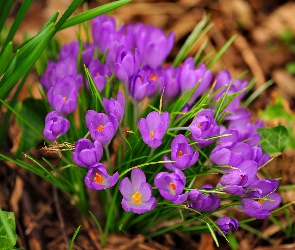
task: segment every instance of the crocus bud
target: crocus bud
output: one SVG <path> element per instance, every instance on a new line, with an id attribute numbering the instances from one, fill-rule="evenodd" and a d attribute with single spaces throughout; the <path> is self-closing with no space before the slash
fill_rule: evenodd
<path id="1" fill-rule="evenodd" d="M 73 161 L 79 166 L 84 167 L 90 167 L 99 162 L 103 154 L 103 150 L 102 146 L 100 142 L 96 141 L 93 143 L 89 140 L 85 138 L 81 138 L 83 139 L 78 140 L 75 145 L 75 150 L 72 154 Z"/>
<path id="2" fill-rule="evenodd" d="M 43 133 L 44 137 L 49 140 L 52 141 L 54 141 L 61 136 L 65 134 L 68 130 L 70 126 L 70 123 L 66 118 L 59 116 L 57 112 L 56 111 L 52 111 L 48 113 L 45 119 L 45 127 Z"/>

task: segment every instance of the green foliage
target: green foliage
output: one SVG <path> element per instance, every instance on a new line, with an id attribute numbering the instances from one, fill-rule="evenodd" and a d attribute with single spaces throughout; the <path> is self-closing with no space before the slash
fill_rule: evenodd
<path id="1" fill-rule="evenodd" d="M 287 129 L 283 126 L 279 125 L 279 126 L 272 128 L 262 128 L 258 129 L 258 132 L 262 138 L 262 140 L 261 145 L 264 152 L 265 153 L 269 153 L 267 154 L 273 155 L 281 153 L 285 148 L 287 144 L 289 139 L 288 137 L 288 133 Z"/>
<path id="2" fill-rule="evenodd" d="M 75 231 L 71 240 L 70 245 L 68 249 L 68 250 L 72 250 L 73 249 L 73 245 L 76 237 L 81 227 L 81 225 L 79 225 L 77 229 Z"/>
<path id="3" fill-rule="evenodd" d="M 18 113 L 17 120 L 18 125 L 21 127 L 22 131 L 19 147 L 16 155 L 20 156 L 21 152 L 26 152 L 33 148 L 37 146 L 40 141 L 40 135 L 42 139 L 44 135 L 34 132 L 37 130 L 38 132 L 43 130 L 44 126 L 44 121 L 47 111 L 44 101 L 40 100 L 37 100 L 33 98 L 29 98 L 18 104 L 16 108 L 16 112 Z"/>
<path id="4" fill-rule="evenodd" d="M 295 119 L 295 115 L 285 109 L 283 104 L 284 100 L 282 98 L 278 98 L 274 104 L 270 105 L 264 110 L 259 111 L 258 115 L 261 118 L 265 121 L 273 123 L 273 122 L 278 123 L 285 125 L 288 131 L 288 135 L 289 139 L 287 145 L 286 143 L 286 148 L 295 148 L 295 134 L 294 127 Z"/>
<path id="5" fill-rule="evenodd" d="M 15 246 L 17 238 L 15 231 L 16 230 L 14 213 L 2 211 L 1 207 L 0 210 L 0 242 L 1 250 L 10 250 Z"/>
<path id="6" fill-rule="evenodd" d="M 290 62 L 286 64 L 285 67 L 287 71 L 291 74 L 295 75 L 295 62 Z"/>

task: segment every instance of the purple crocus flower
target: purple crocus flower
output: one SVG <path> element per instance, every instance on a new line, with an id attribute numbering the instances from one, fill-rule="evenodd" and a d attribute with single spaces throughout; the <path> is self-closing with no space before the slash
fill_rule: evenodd
<path id="1" fill-rule="evenodd" d="M 161 172 L 156 175 L 154 181 L 154 185 L 158 188 L 161 195 L 166 199 L 171 201 L 176 204 L 180 204 L 187 200 L 187 196 L 188 198 L 188 193 L 186 193 L 182 194 L 183 191 L 186 183 L 186 179 L 184 174 L 183 174 L 181 170 L 177 169 L 175 169 L 173 173 Z"/>
<path id="2" fill-rule="evenodd" d="M 56 81 L 53 71 L 54 71 L 56 67 L 56 63 L 52 61 L 49 61 L 44 73 L 44 74 L 41 75 L 40 80 L 41 83 L 45 90 L 47 91 L 52 87 L 53 87 Z"/>
<path id="3" fill-rule="evenodd" d="M 170 33 L 167 38 L 164 33 L 161 29 L 156 28 L 152 26 L 146 26 L 142 24 L 137 24 L 134 28 L 135 47 L 139 50 L 141 58 L 142 66 L 149 66 L 155 69 L 161 66 L 164 61 L 172 49 L 174 43 L 175 37 L 175 33 Z"/>
<path id="4" fill-rule="evenodd" d="M 123 209 L 128 212 L 132 212 L 140 214 L 150 211 L 154 209 L 156 205 L 156 198 L 152 196 L 152 190 L 151 185 L 146 182 L 146 177 L 144 173 L 141 169 L 137 168 L 133 168 L 131 172 L 131 181 L 126 177 L 121 181 L 119 189 L 122 195 L 123 195 L 122 204 Z"/>
<path id="5" fill-rule="evenodd" d="M 61 61 L 69 57 L 76 61 L 77 61 L 79 49 L 79 43 L 76 39 L 69 44 L 66 44 L 62 46 L 59 52 L 58 56 L 58 60 Z"/>
<path id="6" fill-rule="evenodd" d="M 191 190 L 188 195 L 188 201 L 189 207 L 197 211 L 206 212 L 214 211 L 214 210 L 218 208 L 220 204 L 220 200 L 217 195 L 218 194 L 213 193 L 203 194 L 201 191 L 197 190 Z M 200 189 L 205 189 L 209 190 L 213 188 L 213 186 L 209 184 L 205 184 L 207 185 L 203 185 Z"/>
<path id="7" fill-rule="evenodd" d="M 95 47 L 94 44 L 90 43 L 92 44 L 85 44 L 85 48 L 82 52 L 81 55 L 82 59 L 82 63 L 84 64 L 88 67 L 90 63 L 93 59 Z"/>
<path id="8" fill-rule="evenodd" d="M 43 133 L 44 136 L 47 140 L 54 141 L 61 136 L 65 134 L 68 130 L 70 126 L 70 122 L 65 118 L 58 115 L 58 112 L 54 111 L 52 111 L 48 113 L 45 119 L 45 127 Z"/>
<path id="9" fill-rule="evenodd" d="M 270 180 L 264 179 L 266 180 L 258 180 L 253 182 L 248 186 L 249 192 L 247 192 L 247 198 L 242 198 L 240 202 L 245 203 L 241 207 L 242 211 L 252 217 L 259 219 L 264 219 L 270 216 L 270 211 L 278 207 L 281 202 L 281 196 L 274 191 L 278 188 L 279 183 L 278 180 Z"/>
<path id="10" fill-rule="evenodd" d="M 229 169 L 227 174 L 224 174 L 221 178 L 217 187 L 220 187 L 224 186 L 224 191 L 230 194 L 239 195 L 241 195 L 245 193 L 245 189 L 243 189 L 249 185 L 249 184 L 255 180 L 257 171 L 258 170 L 256 162 L 250 160 L 246 160 L 232 170 L 233 169 Z"/>
<path id="11" fill-rule="evenodd" d="M 117 183 L 119 176 L 118 172 L 111 176 L 108 175 L 105 165 L 101 163 L 97 163 L 90 168 L 89 169 L 84 180 L 85 185 L 90 189 L 95 190 L 100 190 L 109 188 L 113 186 Z"/>
<path id="12" fill-rule="evenodd" d="M 117 100 L 116 100 L 113 98 L 110 99 L 110 100 L 106 98 L 103 98 L 103 106 L 105 110 L 108 115 L 114 115 L 117 119 L 119 123 L 121 122 L 124 115 L 125 102 L 124 99 L 123 94 L 120 92 L 118 92 L 117 95 Z"/>
<path id="13" fill-rule="evenodd" d="M 180 92 L 180 86 L 179 79 L 180 71 L 180 67 L 177 67 L 175 68 L 171 66 L 170 66 L 162 69 L 163 80 L 160 83 L 159 95 L 160 94 L 162 94 L 164 88 L 165 88 L 164 93 L 164 101 L 168 99 L 169 100 L 173 100 Z"/>
<path id="14" fill-rule="evenodd" d="M 73 112 L 77 107 L 78 91 L 76 82 L 74 77 L 70 75 L 67 75 L 56 83 L 55 86 L 50 89 L 47 94 L 48 100 L 48 101 L 55 111 L 62 115 L 67 115 Z"/>
<path id="15" fill-rule="evenodd" d="M 92 60 L 89 65 L 89 71 L 98 90 L 100 92 L 103 90 L 106 84 L 106 76 L 111 77 L 112 74 L 109 66 L 107 65 L 109 64 L 102 64 L 97 60 Z"/>
<path id="16" fill-rule="evenodd" d="M 129 88 L 129 92 L 132 98 L 135 102 L 138 102 L 148 96 L 152 96 L 156 93 L 158 85 L 153 83 L 155 82 L 151 80 L 145 70 L 140 69 L 130 80 Z"/>
<path id="17" fill-rule="evenodd" d="M 233 143 L 231 142 L 223 142 L 216 146 L 211 153 L 209 157 L 211 161 L 215 164 L 220 165 L 226 165 L 235 167 L 242 163 L 243 161 L 252 159 L 251 158 L 251 149 L 246 143 L 240 142 Z"/>
<path id="18" fill-rule="evenodd" d="M 136 48 L 134 54 L 123 45 L 120 45 L 118 49 L 116 55 L 116 62 L 114 66 L 114 71 L 117 78 L 125 84 L 129 84 L 129 79 L 136 74 L 138 70 L 140 65 L 140 61 L 138 51 Z"/>
<path id="19" fill-rule="evenodd" d="M 268 154 L 263 154 L 263 153 L 262 149 L 260 145 L 255 146 L 251 147 L 251 160 L 255 161 L 256 162 L 257 162 L 258 167 L 260 167 L 262 166 L 270 160 L 270 155 Z"/>
<path id="20" fill-rule="evenodd" d="M 96 111 L 92 110 L 88 110 L 85 117 L 87 127 L 93 140 L 96 141 L 96 140 L 100 142 L 103 146 L 107 146 L 110 142 L 114 136 L 118 128 L 118 122 L 117 118 L 113 115 L 112 114 L 108 117 L 106 114 L 102 113 L 97 113 Z"/>
<path id="21" fill-rule="evenodd" d="M 138 123 L 138 127 L 140 132 L 142 136 L 143 141 L 151 148 L 155 148 L 159 147 L 162 143 L 162 139 L 166 132 L 170 123 L 170 116 L 168 112 L 165 112 L 161 114 L 155 111 L 153 111 L 148 114 L 146 118 L 141 118 Z"/>
<path id="22" fill-rule="evenodd" d="M 99 162 L 102 157 L 103 153 L 103 149 L 101 143 L 97 141 L 93 143 L 89 140 L 85 138 L 82 138 L 77 141 L 75 145 L 75 150 L 72 154 L 73 161 L 79 166 L 84 167 L 90 167 Z"/>
<path id="23" fill-rule="evenodd" d="M 225 235 L 228 234 L 229 230 L 235 230 L 239 227 L 239 223 L 237 219 L 225 216 L 216 220 L 216 224 Z M 217 232 L 220 235 L 222 235 L 220 231 L 218 229 Z"/>
<path id="24" fill-rule="evenodd" d="M 179 134 L 172 140 L 171 145 L 171 157 L 172 161 L 175 161 L 172 163 L 168 163 L 168 162 L 164 164 L 167 169 L 174 171 L 175 167 L 176 168 L 183 170 L 195 164 L 198 159 L 199 155 L 199 151 L 193 152 L 193 148 L 188 144 L 188 140 L 184 135 L 180 134 Z M 169 158 L 165 156 L 164 159 L 165 161 L 169 161 Z"/>
<path id="25" fill-rule="evenodd" d="M 189 104 L 193 104 L 199 96 L 203 94 L 208 87 L 212 81 L 213 75 L 211 71 L 206 69 L 206 66 L 203 64 L 199 65 L 195 70 L 195 65 L 194 60 L 191 56 L 184 61 L 184 62 L 181 68 L 180 77 L 180 85 L 181 91 L 182 93 L 189 90 L 193 89 L 197 84 L 199 84 L 197 88 L 193 94 L 188 102 Z"/>
<path id="26" fill-rule="evenodd" d="M 112 44 L 115 39 L 117 31 L 116 30 L 116 23 L 114 18 L 113 17 L 109 17 L 106 15 L 101 15 L 93 19 L 92 24 L 92 32 L 94 43 L 102 52 L 103 53 L 105 53 L 108 48 L 110 44 Z"/>
<path id="27" fill-rule="evenodd" d="M 234 81 L 232 79 L 228 70 L 225 70 L 218 73 L 215 78 L 215 84 L 214 91 L 220 90 L 219 91 L 216 95 L 215 94 L 214 101 L 215 101 L 222 97 L 225 93 L 228 85 L 233 81 L 232 85 L 231 86 L 227 94 L 228 95 L 234 94 L 245 89 L 248 84 L 247 82 L 240 79 L 238 79 Z M 224 110 L 225 111 L 229 111 L 233 112 L 237 109 L 239 105 L 241 100 L 245 94 L 245 92 L 243 92 L 230 103 Z"/>
<path id="28" fill-rule="evenodd" d="M 214 139 L 206 140 L 206 137 L 207 138 L 219 135 L 220 129 L 215 120 L 213 111 L 210 109 L 206 109 L 201 111 L 200 111 L 190 125 L 189 128 L 192 134 L 192 139 L 198 142 L 198 147 L 203 147 L 207 146 L 211 144 L 216 140 Z"/>

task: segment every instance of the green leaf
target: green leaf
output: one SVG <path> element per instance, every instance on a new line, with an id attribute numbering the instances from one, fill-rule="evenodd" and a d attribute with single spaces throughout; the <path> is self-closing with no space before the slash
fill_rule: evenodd
<path id="1" fill-rule="evenodd" d="M 195 27 L 194 29 L 189 36 L 182 47 L 181 48 L 179 52 L 175 58 L 173 62 L 173 66 L 176 67 L 188 54 L 194 45 L 203 34 L 204 33 L 200 33 L 208 22 L 209 18 L 208 16 L 205 16 Z M 213 27 L 209 25 L 208 27 L 210 28 Z"/>
<path id="2" fill-rule="evenodd" d="M 15 232 L 16 228 L 15 227 L 15 220 L 14 213 L 12 212 L 6 212 L 1 210 L 1 207 L 0 209 L 0 242 L 1 250 L 10 250 L 15 246 L 17 238 L 17 236 Z"/>
<path id="3" fill-rule="evenodd" d="M 80 229 L 81 225 L 79 225 L 77 229 L 75 231 L 73 236 L 71 240 L 70 246 L 69 246 L 68 250 L 72 250 L 73 248 L 74 241 Z"/>
<path id="4" fill-rule="evenodd" d="M 0 8 L 1 6 L 0 11 L 0 33 L 8 16 L 14 2 L 14 0 L 9 0 L 5 1 L 4 0 L 0 1 L 1 3 Z"/>
<path id="5" fill-rule="evenodd" d="M 44 128 L 44 121 L 47 111 L 43 100 L 37 100 L 33 98 L 29 98 L 23 102 L 19 103 L 16 109 L 18 113 L 22 118 L 22 119 L 17 118 L 17 122 L 22 129 L 22 133 L 19 148 L 17 154 L 24 152 L 26 152 L 37 145 L 40 141 L 40 135 L 30 128 L 24 121 L 29 121 L 32 126 L 37 130 L 41 132 Z"/>
<path id="6" fill-rule="evenodd" d="M 9 42 L 5 47 L 3 50 L 3 51 L 0 56 L 0 76 L 5 72 L 9 63 L 8 57 L 9 58 L 10 58 L 13 52 L 13 47 L 12 42 Z"/>
<path id="7" fill-rule="evenodd" d="M 43 31 L 38 35 L 37 35 L 35 40 L 32 39 L 30 46 L 26 45 L 22 48 L 26 51 L 19 52 L 18 57 L 15 57 L 14 61 L 13 61 L 4 75 L 0 83 L 0 99 L 2 99 L 6 94 L 18 80 L 28 72 L 29 72 L 45 48 L 48 42 L 54 34 L 54 27 L 52 23 Z M 32 47 L 34 44 L 34 48 Z"/>
<path id="8" fill-rule="evenodd" d="M 264 153 L 267 153 L 272 155 L 275 154 L 281 153 L 284 149 L 288 142 L 288 132 L 287 130 L 284 126 L 280 125 L 279 126 L 272 128 L 261 128 L 257 130 L 260 135 L 262 139 L 261 145 Z"/>
<path id="9" fill-rule="evenodd" d="M 11 42 L 16 32 L 25 16 L 28 10 L 33 2 L 33 0 L 24 0 L 18 12 L 10 29 L 5 42 L 4 45 L 5 46 L 10 42 Z"/>
<path id="10" fill-rule="evenodd" d="M 287 148 L 295 148 L 295 135 L 293 127 L 294 127 L 295 115 L 291 112 L 286 109 L 284 105 L 284 101 L 282 97 L 279 97 L 274 104 L 269 105 L 265 110 L 261 111 L 258 112 L 259 117 L 266 121 L 277 124 L 278 123 L 283 124 L 287 128 L 289 136 L 289 141 L 286 147 Z"/>
<path id="11" fill-rule="evenodd" d="M 97 16 L 101 15 L 105 13 L 113 10 L 126 4 L 130 2 L 132 0 L 120 0 L 122 1 L 117 1 L 101 6 L 95 8 L 84 12 L 73 17 L 68 19 L 62 26 L 59 30 L 64 29 L 91 19 Z"/>
<path id="12" fill-rule="evenodd" d="M 233 35 L 226 43 L 218 52 L 210 62 L 208 63 L 207 68 L 210 69 L 220 58 L 225 52 L 233 42 L 234 40 L 237 36 L 238 35 Z"/>
<path id="13" fill-rule="evenodd" d="M 74 0 L 66 10 L 59 20 L 55 26 L 56 30 L 56 31 L 60 29 L 60 28 L 73 13 L 83 2 L 83 0 Z"/>

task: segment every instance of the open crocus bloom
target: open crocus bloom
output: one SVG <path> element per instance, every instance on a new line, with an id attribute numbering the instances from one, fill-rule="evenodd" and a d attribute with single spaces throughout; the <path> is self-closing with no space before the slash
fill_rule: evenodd
<path id="1" fill-rule="evenodd" d="M 155 148 L 159 147 L 162 143 L 162 139 L 164 136 L 167 130 L 170 123 L 170 116 L 168 112 L 165 112 L 161 114 L 155 111 L 152 111 L 152 112 L 148 114 L 146 118 L 141 118 L 138 123 L 138 127 L 140 132 L 142 136 L 143 141 L 151 148 Z"/>
<path id="2" fill-rule="evenodd" d="M 151 185 L 146 182 L 146 177 L 143 171 L 138 168 L 134 168 L 131 172 L 131 181 L 126 177 L 121 181 L 119 189 L 122 195 L 123 195 L 122 204 L 123 209 L 128 212 L 133 212 L 139 214 L 149 211 L 154 209 L 156 205 L 156 198 L 152 196 L 152 190 Z"/>

